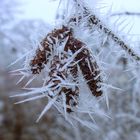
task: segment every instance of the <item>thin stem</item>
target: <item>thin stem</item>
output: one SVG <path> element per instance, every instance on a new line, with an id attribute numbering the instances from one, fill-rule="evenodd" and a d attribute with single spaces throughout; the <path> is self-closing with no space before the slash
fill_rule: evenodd
<path id="1" fill-rule="evenodd" d="M 140 13 L 138 12 L 131 12 L 125 11 L 127 12 L 122 12 L 114 13 L 110 16 L 140 16 Z"/>
<path id="2" fill-rule="evenodd" d="M 109 37 L 117 44 L 122 48 L 134 59 L 138 61 L 140 61 L 140 56 L 133 51 L 128 44 L 127 44 L 119 37 L 110 29 L 107 27 L 106 26 L 101 20 L 86 7 L 84 3 L 80 1 L 80 6 L 78 1 L 77 3 L 77 0 L 74 0 L 77 5 L 84 10 L 83 13 L 84 15 L 88 17 L 87 20 L 88 18 L 88 23 L 90 23 L 90 29 L 93 25 L 95 26 L 100 30 L 102 31 Z M 81 19 L 82 18 L 79 18 L 79 22 Z"/>

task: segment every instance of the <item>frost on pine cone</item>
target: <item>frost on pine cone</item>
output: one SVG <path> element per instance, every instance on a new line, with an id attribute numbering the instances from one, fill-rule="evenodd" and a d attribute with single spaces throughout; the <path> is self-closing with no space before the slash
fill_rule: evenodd
<path id="1" fill-rule="evenodd" d="M 96 13 L 89 9 L 83 1 L 79 0 L 74 0 L 74 5 L 75 9 L 73 11 L 73 6 L 68 6 L 72 4 L 67 4 L 67 9 L 70 8 L 71 9 L 66 11 L 71 13 L 65 13 L 65 21 L 61 23 L 62 27 L 57 28 L 48 33 L 46 37 L 37 45 L 34 46 L 38 47 L 27 53 L 26 58 L 24 65 L 22 69 L 17 70 L 22 76 L 19 82 L 27 77 L 31 77 L 25 86 L 29 85 L 33 80 L 39 81 L 41 75 L 41 82 L 44 81 L 40 87 L 30 88 L 25 88 L 28 90 L 27 92 L 15 95 L 12 97 L 28 97 L 16 103 L 21 103 L 42 98 L 47 99 L 47 104 L 44 108 L 37 120 L 38 122 L 46 112 L 53 106 L 63 115 L 68 122 L 74 126 L 77 126 L 77 122 L 93 130 L 97 128 L 94 118 L 98 119 L 102 117 L 104 119 L 108 117 L 106 116 L 104 105 L 101 109 L 99 103 L 102 99 L 106 100 L 107 107 L 109 107 L 109 103 L 108 96 L 111 100 L 113 96 L 109 93 L 118 93 L 122 93 L 128 90 L 125 83 L 129 78 L 129 76 L 134 75 L 135 80 L 131 77 L 135 82 L 137 84 L 133 84 L 135 91 L 134 89 L 135 96 L 138 92 L 139 81 L 139 72 L 137 68 L 128 76 L 126 71 L 131 70 L 135 65 L 139 64 L 140 57 L 128 44 L 124 37 L 121 37 L 115 29 L 104 19 L 100 19 L 101 17 Z"/>
<path id="2" fill-rule="evenodd" d="M 52 98 L 56 96 L 60 96 L 65 93 L 66 99 L 66 108 L 67 112 L 70 112 L 74 110 L 72 108 L 78 104 L 79 88 L 78 83 L 79 85 L 78 77 L 79 75 L 78 70 L 80 69 L 81 72 L 92 94 L 97 97 L 102 95 L 102 93 L 100 90 L 99 82 L 101 82 L 101 80 L 100 75 L 99 77 L 100 72 L 99 68 L 95 60 L 90 53 L 90 52 L 85 44 L 79 40 L 74 38 L 72 29 L 70 29 L 64 26 L 63 25 L 61 29 L 56 29 L 54 30 L 45 37 L 41 43 L 41 47 L 37 49 L 35 56 L 31 61 L 30 66 L 31 64 L 31 70 L 33 74 L 39 74 L 46 66 L 49 70 L 48 71 L 48 78 L 46 82 L 46 85 L 52 85 L 48 88 L 52 91 L 47 94 Z"/>

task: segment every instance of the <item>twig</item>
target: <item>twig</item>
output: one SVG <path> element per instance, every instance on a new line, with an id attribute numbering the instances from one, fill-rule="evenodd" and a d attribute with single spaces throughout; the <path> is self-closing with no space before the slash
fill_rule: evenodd
<path id="1" fill-rule="evenodd" d="M 100 19 L 87 8 L 83 2 L 80 2 L 80 4 L 76 1 L 78 0 L 74 0 L 77 5 L 81 8 L 82 7 L 84 11 L 83 12 L 83 13 L 88 20 L 88 24 L 89 22 L 91 26 L 94 25 L 100 30 L 102 31 L 109 37 L 117 44 L 122 48 L 133 58 L 138 61 L 140 61 L 140 56 L 133 51 L 123 40 L 114 33 L 113 32 L 112 30 L 107 27 L 106 26 Z M 81 20 L 81 18 L 78 19 Z"/>
<path id="2" fill-rule="evenodd" d="M 127 12 L 122 12 L 114 13 L 110 16 L 140 16 L 140 13 L 138 12 L 131 12 L 125 11 Z"/>

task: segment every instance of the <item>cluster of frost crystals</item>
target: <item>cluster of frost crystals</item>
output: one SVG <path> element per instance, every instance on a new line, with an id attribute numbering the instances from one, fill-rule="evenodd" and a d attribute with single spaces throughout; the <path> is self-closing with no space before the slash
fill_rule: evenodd
<path id="1" fill-rule="evenodd" d="M 102 117 L 105 121 L 106 114 L 104 113 L 106 109 L 105 105 L 101 106 L 102 104 L 102 99 L 105 99 L 109 109 L 109 104 L 108 98 L 110 99 L 111 105 L 115 107 L 110 109 L 113 117 L 124 123 L 123 117 L 128 116 L 131 121 L 131 119 L 139 122 L 137 115 L 139 112 L 138 108 L 139 102 L 138 97 L 140 81 L 139 71 L 139 63 L 137 57 L 133 56 L 133 52 L 126 45 L 122 43 L 121 36 L 116 30 L 109 25 L 107 23 L 104 19 L 100 21 L 97 14 L 92 11 L 86 15 L 82 10 L 84 10 L 83 6 L 82 8 L 83 3 L 79 0 L 76 1 L 80 3 L 75 7 L 78 9 L 74 9 L 72 14 L 69 14 L 69 9 L 73 9 L 73 6 L 68 6 L 68 10 L 66 15 L 66 20 L 62 22 L 74 30 L 74 37 L 81 41 L 85 43 L 88 49 L 97 63 L 100 69 L 100 75 L 102 78 L 101 86 L 100 90 L 103 92 L 103 96 L 97 98 L 93 95 L 89 89 L 80 69 L 78 69 L 78 76 L 77 83 L 71 79 L 72 75 L 68 72 L 68 76 L 65 80 L 61 79 L 54 79 L 62 82 L 58 86 L 63 87 L 61 86 L 69 87 L 74 90 L 75 85 L 80 89 L 78 98 L 72 95 L 73 100 L 76 100 L 77 105 L 71 106 L 72 110 L 71 112 L 67 112 L 66 96 L 65 92 L 59 95 L 59 90 L 53 91 L 51 87 L 53 86 L 47 83 L 49 76 L 50 71 L 51 73 L 50 65 L 54 61 L 53 57 L 57 54 L 61 54 L 64 46 L 67 41 L 66 39 L 60 46 L 58 39 L 57 41 L 58 43 L 54 45 L 56 49 L 49 59 L 49 63 L 45 65 L 43 70 L 37 75 L 33 75 L 30 70 L 30 61 L 34 56 L 36 52 L 36 48 L 26 55 L 26 58 L 24 68 L 19 72 L 23 74 L 22 78 L 26 77 L 30 77 L 30 78 L 26 85 L 27 87 L 33 80 L 37 80 L 40 78 L 42 81 L 40 86 L 33 88 L 25 88 L 30 91 L 13 96 L 28 97 L 18 103 L 34 100 L 42 98 L 47 98 L 47 103 L 37 120 L 38 122 L 42 117 L 51 107 L 55 107 L 71 125 L 77 127 L 78 122 L 79 123 L 91 129 L 92 130 L 99 129 L 96 124 L 94 118 L 98 118 L 100 120 L 97 116 Z M 64 59 L 61 63 L 66 66 L 70 65 L 73 60 L 75 56 L 70 53 L 68 59 Z M 106 134 L 106 138 L 110 139 L 114 136 L 119 137 L 120 130 L 115 131 L 111 131 Z M 109 125 L 107 121 L 99 126 L 104 127 L 104 131 L 107 132 L 107 129 L 112 129 L 116 126 L 105 127 Z M 90 17 L 92 17 L 95 16 L 95 24 L 92 25 L 87 22 Z M 126 114 L 129 109 L 136 115 L 134 116 L 131 114 Z M 132 105 L 127 106 L 128 102 L 132 102 Z M 117 110 L 118 114 L 113 113 L 115 109 Z M 130 92 L 133 95 L 130 99 Z M 100 135 L 98 138 L 104 139 Z M 129 99 L 130 100 L 125 100 L 125 97 Z M 118 125 L 112 121 L 114 125 Z M 75 3 L 71 1 L 73 5 Z M 116 108 L 118 106 L 118 110 Z"/>

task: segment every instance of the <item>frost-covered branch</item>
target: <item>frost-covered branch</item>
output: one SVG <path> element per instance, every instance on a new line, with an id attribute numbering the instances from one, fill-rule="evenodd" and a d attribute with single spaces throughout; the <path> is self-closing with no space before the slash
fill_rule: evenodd
<path id="1" fill-rule="evenodd" d="M 138 12 L 131 12 L 125 11 L 127 12 L 117 12 L 110 15 L 112 16 L 140 16 L 140 13 Z"/>
<path id="2" fill-rule="evenodd" d="M 117 44 L 122 48 L 133 58 L 138 61 L 140 61 L 140 56 L 133 51 L 129 45 L 118 36 L 110 29 L 94 14 L 91 10 L 89 10 L 87 6 L 85 6 L 84 2 L 82 2 L 78 0 L 74 0 L 78 7 L 83 10 L 82 13 L 83 11 L 83 16 L 87 17 L 87 21 L 90 26 L 90 30 L 92 26 L 93 29 L 93 26 L 96 26 L 98 29 L 99 30 L 103 32 L 109 37 Z M 79 17 L 78 20 L 80 21 L 82 18 L 83 17 Z M 73 19 L 75 19 L 74 17 Z"/>

